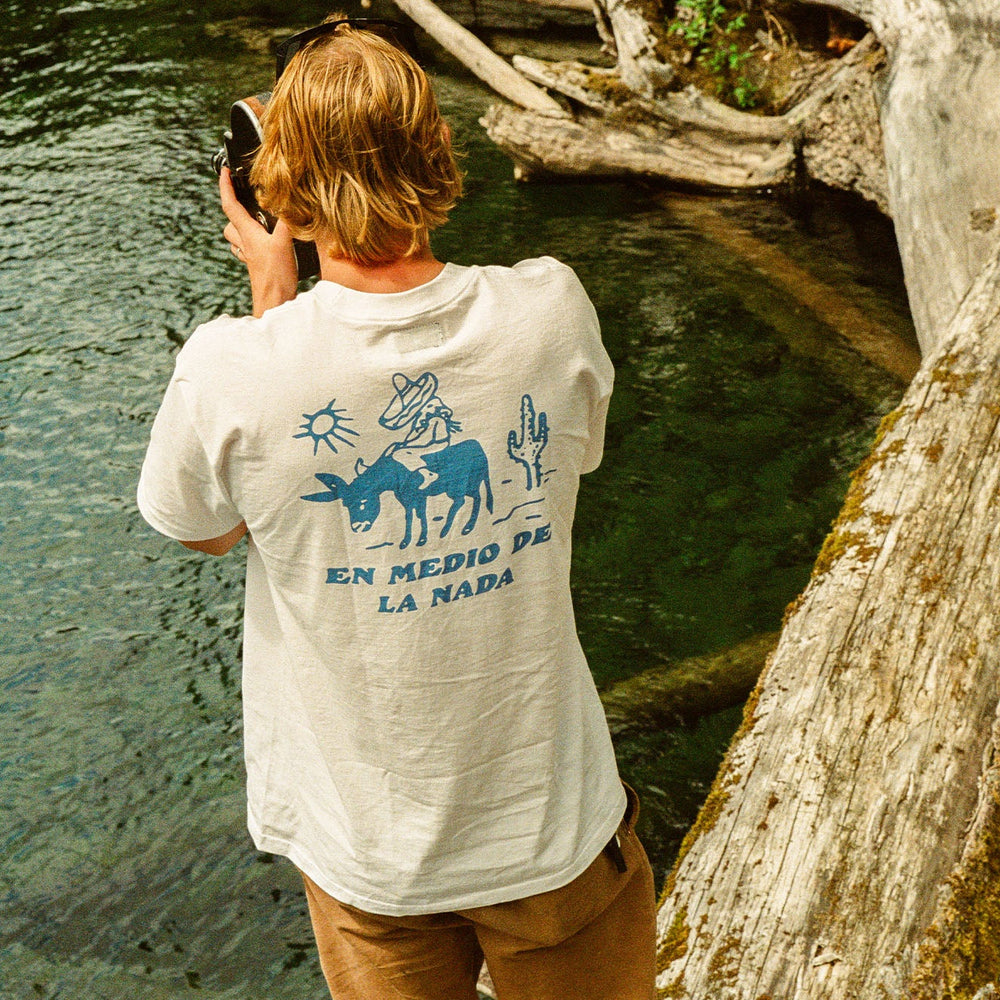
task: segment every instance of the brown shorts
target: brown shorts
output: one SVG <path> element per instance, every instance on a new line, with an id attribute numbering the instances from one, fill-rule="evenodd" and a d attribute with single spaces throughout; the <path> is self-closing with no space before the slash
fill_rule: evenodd
<path id="1" fill-rule="evenodd" d="M 374 915 L 337 902 L 303 874 L 321 963 L 333 1000 L 477 1000 L 476 981 L 485 958 L 499 1000 L 652 1000 L 655 994 L 655 893 L 650 865 L 634 831 L 639 806 L 634 792 L 628 788 L 628 806 L 616 836 L 583 874 L 565 887 L 510 902 L 446 913 L 397 917 Z"/>

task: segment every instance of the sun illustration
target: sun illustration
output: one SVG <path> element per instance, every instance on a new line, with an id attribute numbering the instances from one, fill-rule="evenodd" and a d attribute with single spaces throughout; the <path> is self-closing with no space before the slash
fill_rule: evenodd
<path id="1" fill-rule="evenodd" d="M 313 441 L 314 455 L 317 453 L 320 442 L 324 442 L 335 454 L 338 450 L 333 439 L 352 447 L 356 446 L 345 435 L 359 436 L 358 433 L 345 425 L 351 418 L 344 416 L 342 410 L 334 409 L 335 399 L 332 399 L 326 407 L 312 414 L 302 413 L 306 420 L 301 426 L 302 432 L 292 436 L 296 438 L 310 437 Z"/>

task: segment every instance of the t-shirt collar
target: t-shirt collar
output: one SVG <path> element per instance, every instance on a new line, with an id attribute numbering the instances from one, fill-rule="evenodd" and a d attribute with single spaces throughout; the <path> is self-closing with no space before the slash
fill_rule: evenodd
<path id="1" fill-rule="evenodd" d="M 327 280 L 319 280 L 314 287 L 313 293 L 321 304 L 344 316 L 356 316 L 367 320 L 388 319 L 398 319 L 421 314 L 446 305 L 459 295 L 469 282 L 473 268 L 457 265 L 449 262 L 445 264 L 441 272 L 429 281 L 405 291 L 388 293 L 376 293 L 357 291 Z"/>

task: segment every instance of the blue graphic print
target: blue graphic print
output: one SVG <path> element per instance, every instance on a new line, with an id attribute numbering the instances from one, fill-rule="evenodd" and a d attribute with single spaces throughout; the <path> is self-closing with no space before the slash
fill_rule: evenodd
<path id="1" fill-rule="evenodd" d="M 327 487 L 326 491 L 305 495 L 302 499 L 314 502 L 342 501 L 348 510 L 353 532 L 364 532 L 370 529 L 381 513 L 381 494 L 391 492 L 403 508 L 405 515 L 405 532 L 399 548 L 405 548 L 413 541 L 414 519 L 420 524 L 416 545 L 425 545 L 428 536 L 427 496 L 447 495 L 452 501 L 440 534 L 442 539 L 448 535 L 458 512 L 469 498 L 473 501 L 470 515 L 461 532 L 464 536 L 476 528 L 482 504 L 482 488 L 485 487 L 485 503 L 488 510 L 493 511 L 493 498 L 486 455 L 478 441 L 466 440 L 426 456 L 427 467 L 435 474 L 432 483 L 425 485 L 420 474 L 409 469 L 390 455 L 383 454 L 369 467 L 359 459 L 356 465 L 356 478 L 349 483 L 335 474 L 317 473 L 316 478 Z"/>
<path id="2" fill-rule="evenodd" d="M 313 454 L 316 456 L 320 442 L 324 442 L 335 454 L 338 450 L 333 442 L 333 438 L 354 448 L 354 443 L 342 435 L 349 434 L 358 437 L 358 432 L 345 426 L 345 422 L 352 419 L 343 415 L 344 411 L 333 408 L 336 400 L 332 399 L 326 407 L 312 414 L 303 413 L 306 422 L 301 425 L 302 432 L 292 436 L 296 438 L 310 437 L 313 442 Z"/>
<path id="3" fill-rule="evenodd" d="M 394 396 L 378 420 L 385 429 L 404 431 L 402 439 L 391 443 L 371 466 L 358 459 L 352 482 L 329 472 L 314 474 L 327 490 L 302 496 L 309 502 L 343 502 L 348 511 L 353 532 L 368 532 L 381 514 L 381 494 L 392 493 L 405 512 L 405 531 L 399 547 L 404 549 L 413 542 L 415 520 L 418 525 L 416 545 L 426 545 L 428 532 L 427 501 L 430 496 L 444 495 L 452 500 L 439 536 L 445 539 L 465 502 L 471 499 L 471 512 L 460 532 L 465 536 L 476 528 L 484 498 L 487 510 L 492 514 L 494 502 L 487 457 L 479 442 L 471 439 L 452 444 L 451 436 L 462 429 L 450 410 L 437 395 L 438 379 L 428 371 L 413 380 L 401 373 L 393 375 Z M 304 415 L 311 423 L 303 433 L 294 437 L 311 436 L 316 450 L 321 439 L 336 451 L 328 439 L 335 431 L 355 434 L 335 420 L 331 429 L 324 423 L 317 434 L 311 429 L 320 413 L 334 413 L 332 400 L 326 410 L 312 416 Z"/>
<path id="4" fill-rule="evenodd" d="M 424 372 L 415 381 L 400 373 L 393 375 L 393 383 L 396 394 L 379 418 L 380 425 L 392 430 L 407 429 L 403 440 L 392 443 L 383 454 L 392 457 L 412 471 L 419 473 L 424 487 L 428 486 L 436 476 L 432 463 L 426 463 L 425 458 L 448 447 L 453 433 L 461 430 L 460 424 L 453 419 L 453 411 L 437 396 L 438 380 L 431 372 Z"/>
<path id="5" fill-rule="evenodd" d="M 530 491 L 542 483 L 541 453 L 548 442 L 548 429 L 547 416 L 544 411 L 538 414 L 537 421 L 533 402 L 530 395 L 523 395 L 521 403 L 521 429 L 519 438 L 516 430 L 511 430 L 508 435 L 508 454 L 511 459 L 524 465 L 527 475 L 527 484 L 526 488 Z"/>

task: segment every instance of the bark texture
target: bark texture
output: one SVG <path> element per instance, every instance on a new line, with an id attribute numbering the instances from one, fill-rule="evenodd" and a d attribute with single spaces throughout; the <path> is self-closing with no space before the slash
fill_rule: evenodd
<path id="1" fill-rule="evenodd" d="M 924 353 L 930 350 L 995 245 L 999 233 L 997 221 L 1000 206 L 1000 171 L 996 165 L 1000 146 L 1000 101 L 997 96 L 997 81 L 1000 76 L 1000 10 L 994 0 L 924 0 L 920 3 L 898 1 L 890 6 L 900 8 L 883 29 L 890 60 L 881 109 L 889 183 L 889 201 L 910 295 L 914 320 Z"/>
<path id="2" fill-rule="evenodd" d="M 969 998 L 1000 978 L 1000 958 L 985 916 L 996 916 L 998 889 L 992 878 L 1000 861 L 994 726 L 1000 694 L 1000 616 L 994 613 L 1000 570 L 1000 266 L 998 254 L 983 271 L 934 355 L 927 359 L 854 480 L 843 511 L 819 558 L 812 583 L 790 612 L 778 646 L 747 709 L 746 718 L 665 891 L 660 913 L 661 997 L 737 1000 L 829 998 Z"/>
<path id="3" fill-rule="evenodd" d="M 616 55 L 617 70 L 623 84 L 631 91 L 641 96 L 651 97 L 671 82 L 675 74 L 671 65 L 660 57 L 659 50 L 664 20 L 663 6 L 660 0 L 608 0 L 599 7 L 602 13 L 601 22 L 605 28 L 605 36 L 610 38 Z"/>

